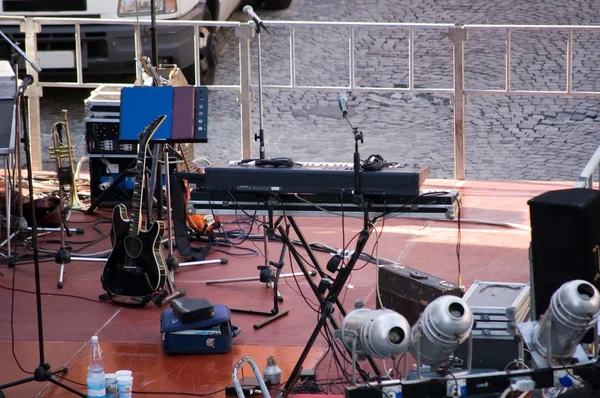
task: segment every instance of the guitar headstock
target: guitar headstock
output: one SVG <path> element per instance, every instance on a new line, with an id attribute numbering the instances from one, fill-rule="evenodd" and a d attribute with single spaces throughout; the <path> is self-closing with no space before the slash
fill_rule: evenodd
<path id="1" fill-rule="evenodd" d="M 152 77 L 154 82 L 155 87 L 156 86 L 161 86 L 161 78 L 158 72 L 154 66 L 152 65 L 151 60 L 147 57 L 141 54 L 140 54 L 138 58 L 140 62 L 141 66 L 145 73 Z"/>
<path id="2" fill-rule="evenodd" d="M 162 115 L 157 117 L 145 127 L 139 135 L 139 148 L 145 148 L 152 137 L 157 130 L 166 118 L 166 115 Z"/>

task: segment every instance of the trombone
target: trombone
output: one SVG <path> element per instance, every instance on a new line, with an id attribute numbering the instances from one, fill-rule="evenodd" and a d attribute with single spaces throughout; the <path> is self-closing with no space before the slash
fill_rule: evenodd
<path id="1" fill-rule="evenodd" d="M 56 159 L 57 167 L 57 173 L 61 192 L 69 192 L 70 196 L 69 204 L 69 208 L 74 209 L 80 209 L 84 207 L 80 201 L 78 196 L 74 172 L 74 164 L 70 134 L 68 123 L 68 110 L 62 110 L 63 114 L 63 120 L 54 124 L 52 130 L 53 140 L 54 146 L 49 148 L 50 159 Z M 67 145 L 63 144 L 62 131 L 64 127 Z"/>

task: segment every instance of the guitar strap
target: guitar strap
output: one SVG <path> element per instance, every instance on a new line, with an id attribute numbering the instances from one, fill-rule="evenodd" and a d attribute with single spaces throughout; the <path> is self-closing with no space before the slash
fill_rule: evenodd
<path id="1" fill-rule="evenodd" d="M 184 200 L 183 191 L 184 189 L 183 180 L 176 172 L 171 175 L 171 198 L 173 218 L 172 216 L 176 246 L 180 254 L 184 256 L 189 257 L 194 261 L 204 261 L 206 252 L 202 251 L 200 253 L 191 246 L 187 230 L 186 217 L 184 206 Z M 210 248 L 210 245 L 206 247 Z"/>

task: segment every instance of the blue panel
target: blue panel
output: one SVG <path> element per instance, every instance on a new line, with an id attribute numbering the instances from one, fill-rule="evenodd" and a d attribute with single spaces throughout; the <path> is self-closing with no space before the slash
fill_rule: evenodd
<path id="1" fill-rule="evenodd" d="M 172 135 L 173 101 L 174 91 L 172 86 L 162 86 L 160 87 L 124 87 L 121 92 L 120 129 L 120 140 L 125 141 L 133 141 L 138 142 L 140 132 L 157 117 L 163 115 L 167 116 L 165 120 L 154 134 L 152 141 L 170 140 Z"/>

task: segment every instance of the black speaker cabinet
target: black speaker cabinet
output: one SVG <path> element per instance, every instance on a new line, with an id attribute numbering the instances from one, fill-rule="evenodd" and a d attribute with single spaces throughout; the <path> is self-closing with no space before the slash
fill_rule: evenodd
<path id="1" fill-rule="evenodd" d="M 136 157 L 129 156 L 127 157 L 108 157 L 90 156 L 90 185 L 91 201 L 95 202 L 100 196 L 121 174 L 130 170 L 135 170 Z M 130 172 L 126 176 L 118 185 L 114 186 L 110 193 L 100 205 L 100 207 L 113 207 L 120 203 L 124 203 L 129 207 L 133 193 L 135 173 Z"/>
<path id="2" fill-rule="evenodd" d="M 600 247 L 600 191 L 580 188 L 546 192 L 528 201 L 530 209 L 531 229 L 531 280 L 533 300 L 532 306 L 538 319 L 545 312 L 549 305 L 552 294 L 564 283 L 576 279 L 583 279 L 600 288 L 598 256 L 597 251 Z"/>

